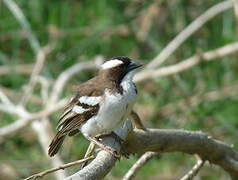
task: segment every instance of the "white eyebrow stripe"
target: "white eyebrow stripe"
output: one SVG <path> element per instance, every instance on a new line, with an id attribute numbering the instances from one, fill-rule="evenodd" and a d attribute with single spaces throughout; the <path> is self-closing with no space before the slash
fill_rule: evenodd
<path id="1" fill-rule="evenodd" d="M 76 105 L 72 108 L 72 111 L 77 113 L 80 114 L 84 113 L 85 112 L 90 110 L 91 109 L 86 109 L 80 106 Z"/>
<path id="2" fill-rule="evenodd" d="M 86 104 L 92 106 L 94 106 L 100 103 L 102 97 L 100 96 L 90 96 L 92 97 L 88 96 L 83 96 L 78 99 L 80 103 Z"/>
<path id="3" fill-rule="evenodd" d="M 113 59 L 113 60 L 106 61 L 103 65 L 102 63 L 102 67 L 101 65 L 102 69 L 109 69 L 117 66 L 121 64 L 123 64 L 123 62 L 122 61 L 117 59 Z"/>

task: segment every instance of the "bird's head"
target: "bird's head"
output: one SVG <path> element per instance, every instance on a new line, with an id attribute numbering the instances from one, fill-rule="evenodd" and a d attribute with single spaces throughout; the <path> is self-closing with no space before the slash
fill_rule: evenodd
<path id="1" fill-rule="evenodd" d="M 141 63 L 136 61 L 132 61 L 130 58 L 122 56 L 118 56 L 120 57 L 115 57 L 104 62 L 101 66 L 101 68 L 100 73 L 101 73 L 107 76 L 109 79 L 116 80 L 120 81 L 125 78 L 129 79 L 133 79 L 132 78 L 136 69 L 142 66 L 142 64 Z"/>

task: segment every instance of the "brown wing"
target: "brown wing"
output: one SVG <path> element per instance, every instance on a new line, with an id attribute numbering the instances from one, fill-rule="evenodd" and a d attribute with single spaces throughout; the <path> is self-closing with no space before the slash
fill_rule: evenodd
<path id="1" fill-rule="evenodd" d="M 69 104 L 62 115 L 59 121 L 57 128 L 62 134 L 67 134 L 71 132 L 73 133 L 73 131 L 78 129 L 82 123 L 86 121 L 92 117 L 97 114 L 99 108 L 99 104 L 98 104 L 94 106 L 89 106 L 89 105 L 78 102 L 76 103 L 73 102 Z M 79 106 L 83 108 L 88 109 L 86 112 L 81 113 L 77 113 L 73 111 L 74 106 Z"/>
<path id="2" fill-rule="evenodd" d="M 97 80 L 98 79 L 94 78 L 82 84 L 78 87 L 78 91 L 76 95 L 69 103 L 64 110 L 61 116 L 60 117 L 57 128 L 59 132 L 63 135 L 70 134 L 68 135 L 73 135 L 78 132 L 77 131 L 81 124 L 89 119 L 93 116 L 97 114 L 99 108 L 99 104 L 97 104 L 93 106 L 79 101 L 79 98 L 83 96 L 88 97 L 97 96 L 95 97 L 101 96 L 103 95 L 104 89 L 105 88 L 100 88 L 100 86 L 95 86 L 97 83 L 98 85 Z M 76 106 L 83 108 L 88 110 L 80 114 L 74 111 L 73 112 L 73 108 Z"/>
<path id="3" fill-rule="evenodd" d="M 79 128 L 82 123 L 89 119 L 96 114 L 97 114 L 99 108 L 99 104 L 93 105 L 95 106 L 90 106 L 86 104 L 80 103 L 78 100 L 79 94 L 77 94 L 70 102 L 66 108 L 65 109 L 61 117 L 57 127 L 58 131 L 54 138 L 49 146 L 49 148 L 48 152 L 49 156 L 53 156 L 57 153 L 61 146 L 64 140 L 66 135 L 72 136 L 79 132 Z M 84 113 L 75 112 L 73 108 L 76 106 L 86 108 L 87 105 L 87 111 L 83 112 Z"/>
<path id="4" fill-rule="evenodd" d="M 49 156 L 53 156 L 57 153 L 61 146 L 63 142 L 66 135 L 72 136 L 78 133 L 80 125 L 95 115 L 96 115 L 99 109 L 99 103 L 91 105 L 89 104 L 91 103 L 83 103 L 79 101 L 79 98 L 83 96 L 88 97 L 96 96 L 97 97 L 101 97 L 103 94 L 105 88 L 103 88 L 102 83 L 97 83 L 97 78 L 94 78 L 82 84 L 77 88 L 78 91 L 76 95 L 69 103 L 64 110 L 61 116 L 57 127 L 58 131 L 54 138 L 49 146 L 49 148 L 48 152 Z M 81 109 L 84 109 L 85 111 L 80 112 Z M 101 84 L 97 87 L 96 84 Z M 78 107 L 78 111 L 76 110 Z M 76 109 L 73 108 L 76 107 Z"/>

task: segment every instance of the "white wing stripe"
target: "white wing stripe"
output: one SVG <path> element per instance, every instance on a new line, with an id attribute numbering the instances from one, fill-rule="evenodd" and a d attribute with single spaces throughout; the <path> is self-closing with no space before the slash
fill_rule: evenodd
<path id="1" fill-rule="evenodd" d="M 88 96 L 83 96 L 78 99 L 80 103 L 82 103 L 92 106 L 94 106 L 100 103 L 102 97 L 100 96 L 90 96 L 92 97 Z"/>
<path id="2" fill-rule="evenodd" d="M 77 105 L 73 107 L 72 110 L 74 112 L 75 112 L 79 114 L 81 114 L 85 112 L 90 110 L 91 109 L 87 109 L 80 107 L 82 106 L 77 106 Z"/>

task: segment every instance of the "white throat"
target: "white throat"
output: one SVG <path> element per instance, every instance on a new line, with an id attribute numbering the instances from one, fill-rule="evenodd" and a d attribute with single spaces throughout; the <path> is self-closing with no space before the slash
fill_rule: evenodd
<path id="1" fill-rule="evenodd" d="M 135 74 L 135 70 L 129 72 L 123 77 L 122 82 L 127 82 L 131 81 L 131 83 Z"/>
<path id="2" fill-rule="evenodd" d="M 127 73 L 122 80 L 120 85 L 122 86 L 124 93 L 125 91 L 128 92 L 132 91 L 134 92 L 135 87 L 133 82 L 132 80 L 135 73 L 135 71 L 130 71 L 132 72 Z"/>

